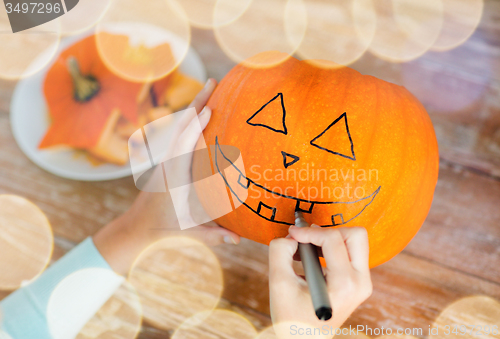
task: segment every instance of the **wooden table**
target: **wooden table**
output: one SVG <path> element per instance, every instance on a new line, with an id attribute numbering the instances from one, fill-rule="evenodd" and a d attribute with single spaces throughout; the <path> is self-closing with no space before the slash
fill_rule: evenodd
<path id="1" fill-rule="evenodd" d="M 482 294 L 500 299 L 500 20 L 500 0 L 487 0 L 481 24 L 470 40 L 465 45 L 446 53 L 429 52 L 416 61 L 406 64 L 395 64 L 383 61 L 367 53 L 353 65 L 354 69 L 400 84 L 407 84 L 425 105 L 434 123 L 439 143 L 441 160 L 439 179 L 430 213 L 421 230 L 404 251 L 390 261 L 372 270 L 374 293 L 349 319 L 345 325 L 363 324 L 371 327 L 420 328 L 426 329 L 447 305 L 464 296 Z M 0 81 L 0 193 L 18 194 L 36 203 L 47 215 L 52 225 L 55 237 L 55 248 L 52 261 L 56 260 L 78 243 L 127 209 L 138 192 L 131 178 L 102 182 L 80 182 L 63 179 L 48 173 L 34 165 L 20 150 L 13 138 L 9 122 L 9 106 L 15 82 Z M 219 307 L 231 309 L 244 315 L 260 330 L 270 324 L 269 309 L 267 247 L 244 239 L 239 246 L 223 245 L 213 249 L 220 260 L 223 268 L 225 287 Z M 210 76 L 219 80 L 235 65 L 217 46 L 212 32 L 194 29 L 192 45 L 202 57 Z M 157 329 L 145 322 L 139 338 L 169 338 L 169 333 Z M 464 103 L 468 104 L 454 112 L 446 112 L 441 105 L 449 98 L 450 105 Z"/>

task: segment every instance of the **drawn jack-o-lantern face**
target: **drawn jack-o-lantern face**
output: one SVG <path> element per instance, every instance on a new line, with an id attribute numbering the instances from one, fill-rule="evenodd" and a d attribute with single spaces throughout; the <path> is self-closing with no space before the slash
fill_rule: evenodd
<path id="1" fill-rule="evenodd" d="M 307 147 L 303 148 L 293 154 L 285 142 L 280 142 L 280 138 L 285 138 L 278 135 L 274 136 L 275 140 L 274 155 L 283 166 L 272 169 L 268 167 L 256 175 L 259 179 L 244 175 L 246 171 L 238 167 L 223 151 L 216 135 L 214 159 L 217 171 L 223 178 L 232 195 L 242 204 L 261 218 L 271 222 L 286 225 L 294 225 L 294 211 L 301 211 L 317 224 L 321 226 L 336 226 L 343 225 L 351 221 L 361 214 L 375 198 L 381 188 L 380 185 L 368 195 L 364 195 L 364 189 L 358 190 L 363 192 L 363 196 L 357 196 L 353 201 L 352 196 L 358 195 L 343 191 L 350 186 L 347 180 L 347 187 L 337 186 L 331 189 L 327 187 L 321 191 L 317 189 L 313 191 L 310 186 L 301 188 L 308 194 L 301 194 L 297 187 L 296 183 L 306 179 L 308 185 L 314 180 L 312 176 L 316 173 L 316 180 L 322 180 L 327 181 L 333 178 L 332 171 L 307 168 L 311 163 L 307 162 L 305 167 L 299 162 L 304 156 L 303 152 L 313 152 Z M 350 135 L 347 117 L 345 111 L 312 139 L 310 133 L 297 133 L 292 143 L 308 144 L 330 154 L 318 154 L 319 158 L 333 155 L 342 157 L 351 161 L 356 161 L 352 139 Z M 253 136 L 265 138 L 267 133 L 280 133 L 289 138 L 285 105 L 282 93 L 278 93 L 245 121 L 249 125 L 268 129 L 255 132 Z M 230 179 L 221 168 L 229 168 L 239 172 L 238 181 Z M 284 181 L 288 179 L 288 183 L 273 187 L 267 184 L 268 178 Z M 330 134 L 334 134 L 335 142 L 330 143 L 328 139 Z M 229 162 L 232 167 L 226 166 L 220 166 L 225 162 Z M 350 175 L 349 171 L 340 174 L 346 177 Z M 280 149 L 281 144 L 286 150 Z"/>
<path id="2" fill-rule="evenodd" d="M 286 236 L 289 225 L 294 224 L 294 210 L 302 211 L 306 220 L 324 227 L 363 226 L 368 230 L 370 242 L 370 265 L 374 266 L 389 259 L 403 249 L 419 229 L 429 210 L 437 178 L 438 166 L 437 144 L 431 122 L 421 104 L 403 88 L 346 68 L 336 69 L 320 69 L 292 58 L 278 66 L 266 69 L 249 69 L 239 64 L 220 83 L 208 104 L 213 110 L 212 118 L 203 135 L 210 147 L 214 173 L 223 176 L 227 192 L 237 208 L 232 212 L 217 219 L 219 224 L 245 237 L 267 244 L 274 238 Z M 198 196 L 210 215 L 210 204 L 220 193 L 213 187 L 198 187 Z M 236 146 L 240 151 L 244 169 L 225 150 L 224 145 Z M 199 167 L 195 157 L 194 172 Z"/>

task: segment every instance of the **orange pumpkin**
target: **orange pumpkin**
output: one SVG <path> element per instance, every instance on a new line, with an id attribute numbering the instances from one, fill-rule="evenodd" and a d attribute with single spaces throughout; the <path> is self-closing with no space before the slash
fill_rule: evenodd
<path id="1" fill-rule="evenodd" d="M 57 145 L 64 145 L 77 148 L 88 149 L 96 147 L 112 113 L 117 109 L 122 116 L 132 123 L 137 124 L 137 96 L 143 85 L 121 79 L 108 70 L 100 58 L 96 48 L 95 37 L 92 35 L 78 42 L 62 52 L 49 70 L 44 82 L 44 92 L 52 122 L 50 127 L 40 144 L 39 148 L 45 148 Z"/>
<path id="2" fill-rule="evenodd" d="M 203 184 L 196 185 L 198 196 L 209 215 L 215 216 L 217 211 L 212 201 L 220 201 L 220 196 L 229 195 L 235 210 L 215 220 L 221 225 L 247 238 L 266 244 L 275 238 L 287 236 L 289 225 L 294 224 L 294 210 L 302 210 L 307 221 L 325 227 L 341 227 L 361 226 L 366 228 L 369 234 L 371 267 L 381 264 L 400 252 L 416 234 L 428 214 L 438 176 L 438 147 L 432 123 L 422 104 L 404 88 L 370 76 L 363 75 L 350 68 L 323 69 L 292 58 L 276 66 L 262 69 L 248 68 L 241 64 L 232 69 L 219 84 L 208 103 L 213 112 L 211 120 L 203 134 L 210 151 L 214 174 L 223 176 L 226 188 Z M 237 165 L 225 151 L 224 145 L 238 147 L 243 164 Z M 195 156 L 193 170 L 195 181 L 206 168 L 200 157 Z M 253 57 L 270 59 L 281 56 L 272 51 Z"/>

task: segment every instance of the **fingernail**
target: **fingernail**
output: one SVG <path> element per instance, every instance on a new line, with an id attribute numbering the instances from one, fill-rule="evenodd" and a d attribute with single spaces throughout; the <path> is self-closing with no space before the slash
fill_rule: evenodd
<path id="1" fill-rule="evenodd" d="M 311 227 L 319 228 L 320 226 L 316 224 L 311 224 L 310 228 Z"/>
<path id="2" fill-rule="evenodd" d="M 293 237 L 289 234 L 284 238 L 290 239 Z"/>
<path id="3" fill-rule="evenodd" d="M 205 106 L 199 114 L 199 116 L 201 116 L 205 114 L 207 110 L 207 106 Z"/>
<path id="4" fill-rule="evenodd" d="M 232 237 L 228 236 L 224 236 L 223 241 L 224 239 L 224 242 L 228 244 L 232 244 L 236 245 L 236 242 Z"/>
<path id="5" fill-rule="evenodd" d="M 205 84 L 204 87 L 204 89 L 207 89 L 209 86 L 211 82 L 211 78 L 209 78 Z"/>

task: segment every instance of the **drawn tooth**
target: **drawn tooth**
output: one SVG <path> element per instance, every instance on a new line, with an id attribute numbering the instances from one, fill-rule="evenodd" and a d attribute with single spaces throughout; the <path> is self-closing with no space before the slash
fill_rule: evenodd
<path id="1" fill-rule="evenodd" d="M 335 225 L 340 225 L 344 224 L 344 221 L 343 216 L 340 212 L 339 214 L 332 215 L 331 219 L 332 221 L 332 225 L 337 226 Z"/>
<path id="2" fill-rule="evenodd" d="M 238 178 L 238 184 L 247 190 L 250 185 L 250 181 L 247 178 L 240 174 Z"/>
<path id="3" fill-rule="evenodd" d="M 296 211 L 300 211 L 304 213 L 308 213 L 308 214 L 312 213 L 313 208 L 315 204 L 314 203 L 298 200 L 297 201 L 296 207 L 295 209 Z"/>
<path id="4" fill-rule="evenodd" d="M 257 214 L 266 219 L 272 221 L 274 221 L 274 219 L 276 215 L 276 208 L 273 208 L 267 205 L 260 201 L 257 210 Z"/>

